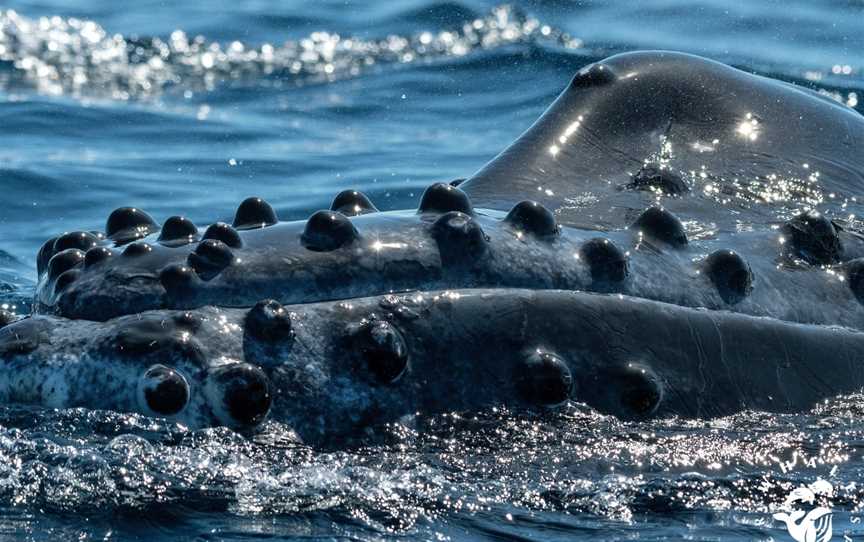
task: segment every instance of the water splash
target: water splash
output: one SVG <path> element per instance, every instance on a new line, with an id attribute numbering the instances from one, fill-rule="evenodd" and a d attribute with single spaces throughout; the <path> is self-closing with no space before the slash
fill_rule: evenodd
<path id="1" fill-rule="evenodd" d="M 498 409 L 470 414 L 445 414 L 426 421 L 421 431 L 399 425 L 382 428 L 383 443 L 337 451 L 313 450 L 297 442 L 286 427 L 272 421 L 251 441 L 224 428 L 189 431 L 181 426 L 136 415 L 75 409 L 58 412 L 0 408 L 0 506 L 21 511 L 43 510 L 76 514 L 112 514 L 128 509 L 154 514 L 163 506 L 194 508 L 209 513 L 228 512 L 239 518 L 295 518 L 318 514 L 350 521 L 378 533 L 416 534 L 430 521 L 454 519 L 476 524 L 491 516 L 501 529 L 507 515 L 566 512 L 577 524 L 611 520 L 626 525 L 657 512 L 725 514 L 735 523 L 742 514 L 765 519 L 794 487 L 819 475 L 833 482 L 837 490 L 836 511 L 859 515 L 864 489 L 857 482 L 863 469 L 860 457 L 862 396 L 855 395 L 829 401 L 810 413 L 783 415 L 749 412 L 710 421 L 670 419 L 628 424 L 579 406 L 535 416 Z"/>
<path id="2" fill-rule="evenodd" d="M 506 5 L 493 8 L 487 16 L 464 22 L 458 29 L 425 31 L 412 35 L 392 35 L 376 40 L 363 40 L 324 31 L 311 32 L 306 38 L 277 45 L 268 43 L 252 44 L 235 41 L 226 44 L 208 40 L 202 36 L 189 37 L 183 30 L 176 30 L 166 39 L 158 37 L 134 38 L 110 33 L 93 21 L 55 16 L 30 19 L 10 10 L 0 11 L 0 63 L 6 64 L 6 72 L 0 75 L 0 88 L 8 90 L 23 86 L 50 95 L 95 96 L 124 100 L 154 96 L 173 86 L 187 91 L 209 90 L 226 81 L 253 80 L 270 77 L 304 80 L 329 80 L 357 75 L 375 65 L 413 62 L 463 56 L 508 45 L 537 43 L 566 48 L 580 48 L 582 42 Z"/>

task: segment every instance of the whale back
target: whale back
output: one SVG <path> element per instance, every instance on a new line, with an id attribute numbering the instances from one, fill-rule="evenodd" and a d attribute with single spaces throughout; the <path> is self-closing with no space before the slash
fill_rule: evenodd
<path id="1" fill-rule="evenodd" d="M 516 201 L 530 197 L 556 209 L 563 223 L 611 229 L 627 225 L 632 209 L 642 209 L 648 201 L 673 194 L 662 203 L 675 212 L 716 221 L 728 220 L 728 207 L 750 210 L 755 222 L 761 213 L 773 218 L 796 209 L 819 207 L 828 199 L 854 196 L 864 182 L 864 118 L 854 110 L 809 90 L 735 69 L 726 65 L 687 54 L 649 51 L 617 55 L 583 68 L 546 112 L 518 139 L 461 186 L 479 206 L 506 209 Z M 645 167 L 668 172 L 676 181 L 645 179 Z"/>

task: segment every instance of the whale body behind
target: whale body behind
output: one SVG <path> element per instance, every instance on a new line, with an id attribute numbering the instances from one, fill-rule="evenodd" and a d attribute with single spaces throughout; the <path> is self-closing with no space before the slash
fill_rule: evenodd
<path id="1" fill-rule="evenodd" d="M 861 194 L 864 177 L 864 118 L 851 108 L 804 88 L 739 70 L 723 64 L 689 54 L 661 51 L 623 53 L 584 67 L 543 115 L 522 136 L 461 185 L 478 206 L 504 208 L 528 196 L 556 209 L 563 223 L 603 229 L 624 227 L 645 204 L 646 197 L 669 195 L 662 202 L 673 213 L 695 216 L 731 229 L 738 222 L 763 223 L 801 209 L 830 205 Z M 655 163 L 681 177 L 681 185 L 658 182 L 633 187 L 633 178 L 645 164 Z"/>

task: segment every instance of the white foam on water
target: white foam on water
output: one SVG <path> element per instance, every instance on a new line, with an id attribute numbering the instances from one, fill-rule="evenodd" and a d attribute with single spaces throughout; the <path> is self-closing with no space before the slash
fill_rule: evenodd
<path id="1" fill-rule="evenodd" d="M 364 40 L 325 31 L 316 31 L 301 39 L 280 44 L 211 41 L 202 36 L 189 37 L 183 30 L 175 30 L 165 39 L 159 37 L 133 38 L 111 33 L 94 21 L 54 16 L 28 18 L 10 10 L 0 11 L 0 60 L 12 68 L 0 81 L 0 88 L 8 89 L 18 85 L 29 86 L 44 94 L 82 96 L 94 95 L 123 100 L 157 95 L 170 86 L 186 90 L 209 89 L 226 80 L 255 80 L 273 75 L 326 80 L 354 76 L 375 65 L 414 62 L 449 57 L 459 57 L 512 44 L 538 42 L 564 48 L 580 48 L 581 41 L 505 5 L 494 8 L 488 15 L 464 23 L 457 29 L 424 31 L 411 35 L 390 35 L 380 39 Z"/>

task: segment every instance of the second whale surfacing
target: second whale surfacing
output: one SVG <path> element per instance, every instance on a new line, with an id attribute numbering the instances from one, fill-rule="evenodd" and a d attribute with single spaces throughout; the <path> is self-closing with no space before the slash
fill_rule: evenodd
<path id="1" fill-rule="evenodd" d="M 846 216 L 864 177 L 864 117 L 811 92 L 679 52 L 640 52 L 615 56 L 582 69 L 550 108 L 524 135 L 467 181 L 430 186 L 415 209 L 379 212 L 366 196 L 349 190 L 304 222 L 280 222 L 270 204 L 253 197 L 239 205 L 232 224 L 216 222 L 203 229 L 177 215 L 159 225 L 140 208 L 120 208 L 110 215 L 103 231 L 71 231 L 48 240 L 39 252 L 35 315 L 5 327 L 1 336 L 0 399 L 8 402 L 115 409 L 169 417 L 193 426 L 224 425 L 242 429 L 257 427 L 268 415 L 291 426 L 306 440 L 319 441 L 408 415 L 516 404 L 549 406 L 572 399 L 626 419 L 668 414 L 706 418 L 749 408 L 777 411 L 803 410 L 823 399 L 864 387 L 864 242 Z"/>
<path id="2" fill-rule="evenodd" d="M 267 299 L 248 310 L 207 307 L 190 311 L 152 311 L 100 323 L 37 315 L 0 329 L 0 400 L 56 407 L 83 407 L 137 412 L 171 418 L 192 428 L 222 424 L 242 431 L 253 430 L 269 416 L 289 426 L 306 443 L 332 443 L 389 422 L 410 423 L 413 417 L 491 407 L 552 407 L 573 400 L 624 419 L 637 420 L 653 416 L 714 417 L 749 409 L 785 412 L 805 410 L 826 397 L 856 391 L 864 381 L 864 334 L 840 328 L 794 324 L 726 312 L 704 311 L 630 297 L 555 290 L 483 289 L 414 293 L 289 306 Z"/>

